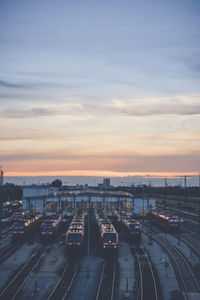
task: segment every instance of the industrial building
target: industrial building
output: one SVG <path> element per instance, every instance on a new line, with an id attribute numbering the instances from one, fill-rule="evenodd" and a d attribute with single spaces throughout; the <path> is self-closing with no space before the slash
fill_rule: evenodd
<path id="1" fill-rule="evenodd" d="M 69 216 L 73 214 L 74 210 L 77 208 L 82 208 L 86 209 L 91 208 L 102 208 L 109 216 L 116 210 L 124 211 L 128 215 L 141 215 L 143 216 L 151 210 L 155 209 L 155 199 L 151 198 L 138 198 L 134 199 L 133 195 L 129 193 L 125 192 L 108 191 L 106 190 L 102 191 L 92 190 L 77 190 L 79 191 L 66 190 L 62 191 L 55 188 L 47 187 L 33 186 L 28 187 L 23 187 L 23 193 L 22 206 L 25 211 L 33 211 L 49 215 L 63 210 L 66 211 Z"/>

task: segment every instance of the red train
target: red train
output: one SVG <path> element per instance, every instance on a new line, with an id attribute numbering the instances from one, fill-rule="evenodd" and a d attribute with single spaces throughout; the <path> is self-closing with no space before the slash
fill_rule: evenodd
<path id="1" fill-rule="evenodd" d="M 12 224 L 12 239 L 15 240 L 24 240 L 31 236 L 37 229 L 42 219 L 42 215 L 38 215 L 28 219 L 20 219 Z"/>
<path id="2" fill-rule="evenodd" d="M 105 215 L 101 209 L 97 209 L 99 210 L 95 210 L 94 214 L 100 238 L 100 246 L 101 250 L 105 253 L 111 252 L 116 253 L 118 249 L 119 242 L 118 235 L 113 225 L 109 219 Z"/>
<path id="3" fill-rule="evenodd" d="M 40 238 L 42 242 L 47 242 L 53 240 L 59 233 L 61 229 L 61 217 L 57 215 L 52 215 L 54 216 L 51 216 L 47 219 L 42 222 L 40 226 Z"/>
<path id="4" fill-rule="evenodd" d="M 152 212 L 151 218 L 152 216 L 152 222 L 157 225 L 158 225 L 166 230 L 170 232 L 177 231 L 179 229 L 180 225 L 180 219 L 178 217 L 174 216 L 170 216 L 162 212 L 158 212 L 154 211 L 156 212 Z"/>
<path id="5" fill-rule="evenodd" d="M 75 213 L 71 223 L 66 234 L 66 249 L 68 253 L 82 253 L 84 249 L 85 245 L 85 215 L 84 211 L 80 210 L 77 210 Z"/>
<path id="6" fill-rule="evenodd" d="M 141 224 L 135 220 L 130 217 L 126 216 L 125 216 L 121 218 L 121 222 L 127 234 L 128 239 L 132 242 L 136 243 L 141 241 Z"/>
<path id="7" fill-rule="evenodd" d="M 15 212 L 13 215 L 12 220 L 13 222 L 17 222 L 26 218 L 27 216 L 28 215 L 24 212 Z"/>

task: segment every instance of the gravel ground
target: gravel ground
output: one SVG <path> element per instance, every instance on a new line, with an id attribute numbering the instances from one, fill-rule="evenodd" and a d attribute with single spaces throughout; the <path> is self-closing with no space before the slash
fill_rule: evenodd
<path id="1" fill-rule="evenodd" d="M 47 246 L 46 250 L 43 255 L 43 258 L 40 264 L 37 268 L 31 275 L 25 285 L 22 292 L 21 299 L 26 299 L 31 298 L 38 299 L 46 299 L 53 289 L 59 279 L 59 274 L 62 270 L 67 260 L 67 258 L 65 254 L 65 250 L 64 245 L 57 242 L 48 246 Z"/>
<path id="2" fill-rule="evenodd" d="M 153 245 L 149 245 L 149 241 L 147 236 L 144 233 L 142 236 L 142 243 L 145 248 L 148 252 L 155 267 L 158 273 L 159 278 L 164 300 L 178 300 L 181 295 L 180 294 L 180 289 L 176 279 L 175 273 L 169 258 L 168 257 L 163 251 L 161 247 L 155 242 L 153 241 Z"/>
<path id="3" fill-rule="evenodd" d="M 26 243 L 21 247 L 14 253 L 4 262 L 0 265 L 0 288 L 2 289 L 12 274 L 27 260 L 38 246 L 38 243 L 35 243 L 31 245 L 28 243 Z"/>
<path id="4" fill-rule="evenodd" d="M 121 242 L 119 247 L 118 254 L 118 260 L 120 273 L 119 280 L 119 294 L 116 299 L 124 299 L 125 295 L 127 295 L 127 298 L 133 297 L 134 293 L 134 286 L 136 274 L 135 273 L 135 269 L 134 258 L 129 244 L 125 242 Z"/>
<path id="5" fill-rule="evenodd" d="M 88 257 L 83 257 L 81 263 L 81 268 L 75 284 L 69 297 L 70 300 L 84 300 L 95 299 L 95 295 L 97 290 L 100 277 L 103 260 L 103 259 L 97 256 L 90 256 L 88 260 Z"/>

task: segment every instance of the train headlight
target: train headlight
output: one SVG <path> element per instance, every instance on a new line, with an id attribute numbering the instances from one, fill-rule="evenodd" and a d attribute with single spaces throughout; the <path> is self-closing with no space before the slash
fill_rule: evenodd
<path id="1" fill-rule="evenodd" d="M 117 248 L 116 244 L 114 247 L 115 248 Z"/>

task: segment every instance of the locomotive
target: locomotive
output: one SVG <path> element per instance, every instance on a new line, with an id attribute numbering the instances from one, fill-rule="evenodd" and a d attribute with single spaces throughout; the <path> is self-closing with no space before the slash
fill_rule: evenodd
<path id="1" fill-rule="evenodd" d="M 97 226 L 100 238 L 100 247 L 102 252 L 105 253 L 115 253 L 117 252 L 119 243 L 118 239 L 118 235 L 113 225 L 109 219 L 104 214 L 102 210 L 99 209 L 94 211 L 96 212 L 94 213 Z"/>
<path id="2" fill-rule="evenodd" d="M 121 222 L 127 234 L 128 239 L 132 242 L 136 243 L 141 241 L 141 224 L 135 220 L 130 217 L 126 216 L 125 216 L 121 218 Z"/>
<path id="3" fill-rule="evenodd" d="M 173 232 L 178 230 L 180 225 L 180 219 L 178 217 L 174 216 L 170 216 L 162 212 L 160 212 L 154 211 L 156 212 L 152 212 L 151 217 L 153 223 L 157 225 L 158 225 L 164 229 L 169 232 Z"/>
<path id="4" fill-rule="evenodd" d="M 61 217 L 57 215 L 52 215 L 54 216 L 51 216 L 47 219 L 42 222 L 40 226 L 40 238 L 42 242 L 46 242 L 51 241 L 59 234 L 61 227 Z"/>
<path id="5" fill-rule="evenodd" d="M 33 217 L 28 219 L 22 218 L 24 219 L 19 219 L 15 222 L 13 223 L 12 228 L 12 239 L 15 240 L 24 240 L 31 236 L 37 229 L 41 221 L 42 217 L 42 215 L 37 215 Z"/>
<path id="6" fill-rule="evenodd" d="M 13 222 L 17 222 L 26 218 L 26 213 L 24 212 L 15 212 L 13 215 L 12 220 Z"/>
<path id="7" fill-rule="evenodd" d="M 84 249 L 85 243 L 85 215 L 84 211 L 80 210 L 77 210 L 75 213 L 71 223 L 66 234 L 66 249 L 69 254 L 74 253 L 82 253 Z"/>

